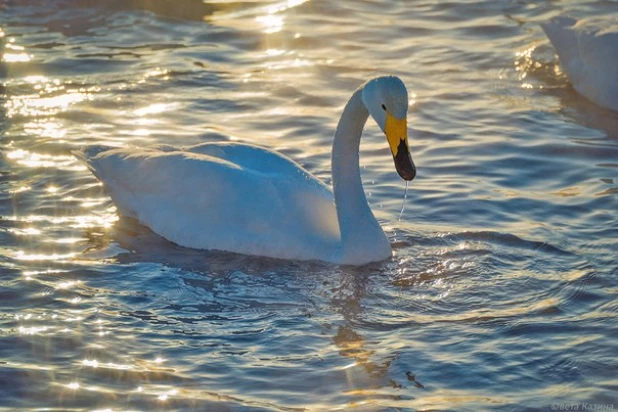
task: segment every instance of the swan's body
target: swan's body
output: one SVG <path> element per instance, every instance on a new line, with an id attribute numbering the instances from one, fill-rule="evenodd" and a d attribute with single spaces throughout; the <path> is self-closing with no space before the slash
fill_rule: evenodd
<path id="1" fill-rule="evenodd" d="M 360 264 L 387 259 L 391 254 L 390 243 L 368 206 L 361 183 L 358 154 L 361 131 L 369 114 L 368 103 L 378 123 L 383 122 L 399 173 L 409 181 L 415 176 L 415 169 L 408 151 L 405 124 L 407 93 L 399 78 L 387 77 L 375 79 L 356 91 L 346 106 L 337 130 L 333 147 L 333 190 L 289 158 L 264 148 L 245 144 L 209 143 L 183 148 L 164 145 L 147 148 L 112 148 L 101 146 L 91 146 L 75 153 L 104 184 L 121 214 L 135 218 L 163 237 L 182 246 L 288 259 L 317 260 L 345 264 Z M 381 105 L 390 106 L 380 117 Z"/>
<path id="2" fill-rule="evenodd" d="M 618 111 L 618 17 L 612 16 L 589 18 L 578 21 L 569 17 L 562 16 L 553 19 L 541 25 L 556 50 L 564 70 L 576 91 L 600 106 Z"/>
<path id="3" fill-rule="evenodd" d="M 207 143 L 183 149 L 167 146 L 133 149 L 126 148 L 114 149 L 94 146 L 86 149 L 84 158 L 95 175 L 103 181 L 120 214 L 135 218 L 172 242 L 188 247 L 241 252 L 245 254 L 302 259 L 323 259 L 335 249 L 341 237 L 332 193 L 329 188 L 291 160 L 278 154 L 256 146 L 225 143 Z"/>

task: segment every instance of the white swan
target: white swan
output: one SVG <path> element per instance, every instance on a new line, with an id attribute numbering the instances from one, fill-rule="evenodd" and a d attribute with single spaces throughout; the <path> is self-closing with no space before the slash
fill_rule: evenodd
<path id="1" fill-rule="evenodd" d="M 193 248 L 219 250 L 285 259 L 320 260 L 334 263 L 358 265 L 386 259 L 391 256 L 390 242 L 370 210 L 362 187 L 359 165 L 359 145 L 363 127 L 370 114 L 385 133 L 399 174 L 404 180 L 412 180 L 417 173 L 409 151 L 407 136 L 408 95 L 403 83 L 398 77 L 381 77 L 371 80 L 355 91 L 344 110 L 335 134 L 332 152 L 332 172 L 333 190 L 289 158 L 267 149 L 251 145 L 230 143 L 207 143 L 185 148 L 162 145 L 145 148 L 113 148 L 101 146 L 90 146 L 74 153 L 105 186 L 120 214 L 135 218 L 158 234 L 179 245 Z"/>
<path id="2" fill-rule="evenodd" d="M 564 70 L 576 91 L 600 106 L 618 111 L 618 16 L 609 16 L 589 18 L 578 21 L 571 17 L 560 16 L 542 24 L 541 26 L 555 48 L 560 59 Z"/>

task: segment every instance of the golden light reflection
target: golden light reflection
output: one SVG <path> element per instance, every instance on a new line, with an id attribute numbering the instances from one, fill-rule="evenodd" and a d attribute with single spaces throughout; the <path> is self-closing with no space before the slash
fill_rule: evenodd
<path id="1" fill-rule="evenodd" d="M 110 369 L 119 370 L 130 370 L 134 368 L 130 365 L 124 364 L 118 364 L 111 362 L 109 362 L 105 364 L 100 366 Z"/>
<path id="2" fill-rule="evenodd" d="M 8 63 L 21 62 L 27 62 L 31 60 L 31 56 L 26 53 L 7 53 L 5 52 L 3 56 L 3 61 Z"/>
<path id="3" fill-rule="evenodd" d="M 132 366 L 124 364 L 117 364 L 110 362 L 106 363 L 102 363 L 95 359 L 83 359 L 81 363 L 82 365 L 87 367 L 104 369 L 121 370 L 129 370 L 133 369 Z"/>
<path id="4" fill-rule="evenodd" d="M 146 72 L 145 76 L 146 78 L 151 77 L 164 76 L 169 74 L 171 72 L 167 69 L 162 69 L 158 67 Z"/>
<path id="5" fill-rule="evenodd" d="M 291 8 L 298 6 L 310 0 L 288 0 L 269 6 L 267 10 L 269 14 L 272 14 L 284 11 Z"/>
<path id="6" fill-rule="evenodd" d="M 26 117 L 45 116 L 52 116 L 66 110 L 72 105 L 76 103 L 91 99 L 92 95 L 88 92 L 73 90 L 61 95 L 50 97 L 42 97 L 38 95 L 27 95 L 13 96 L 6 104 L 8 118 L 19 114 Z"/>
<path id="7" fill-rule="evenodd" d="M 75 159 L 73 156 L 63 155 L 55 155 L 34 153 L 23 149 L 16 149 L 7 153 L 7 158 L 15 161 L 22 166 L 31 167 L 45 167 L 66 168 L 75 164 Z"/>
<path id="8" fill-rule="evenodd" d="M 9 190 L 8 193 L 10 194 L 14 194 L 22 192 L 29 190 L 31 190 L 31 186 L 29 186 L 23 185 L 25 186 L 20 186 L 14 189 Z"/>
<path id="9" fill-rule="evenodd" d="M 18 228 L 10 228 L 6 230 L 9 232 L 18 235 L 31 236 L 36 235 L 40 235 L 41 231 L 37 229 L 30 227 L 22 229 Z"/>
<path id="10" fill-rule="evenodd" d="M 64 244 L 73 244 L 77 243 L 88 240 L 84 238 L 78 238 L 70 237 L 68 238 L 55 239 L 54 238 L 53 243 Z"/>
<path id="11" fill-rule="evenodd" d="M 95 206 L 99 206 L 104 204 L 110 199 L 107 197 L 94 197 L 78 198 L 69 195 L 62 198 L 63 201 L 68 202 L 81 202 L 81 206 L 85 208 L 91 208 Z"/>
<path id="12" fill-rule="evenodd" d="M 30 280 L 35 276 L 41 274 L 46 274 L 44 275 L 63 273 L 68 271 L 65 270 L 47 269 L 45 270 L 31 270 L 23 271 L 22 273 L 24 277 L 25 275 L 26 280 Z M 55 313 L 53 316 L 52 314 L 52 319 L 54 319 L 58 316 Z"/>
<path id="13" fill-rule="evenodd" d="M 269 39 L 265 39 L 265 44 L 266 48 L 263 53 L 267 59 L 264 65 L 266 69 L 276 71 L 282 71 L 290 69 L 308 67 L 314 66 L 315 64 L 312 60 L 303 54 L 290 50 L 274 47 L 270 47 L 269 43 L 270 43 Z M 267 16 L 258 17 L 257 19 L 270 25 L 267 32 L 270 32 L 275 29 L 279 30 L 281 29 L 277 25 L 278 20 L 274 19 L 275 16 Z M 245 75 L 244 82 L 247 82 L 250 75 Z M 299 74 L 294 72 L 294 77 L 297 78 Z M 296 37 L 301 37 L 298 32 Z M 283 24 L 281 19 L 281 25 Z"/>
<path id="14" fill-rule="evenodd" d="M 579 187 L 568 187 L 555 192 L 549 193 L 552 195 L 560 197 L 572 197 L 581 195 L 581 191 Z"/>
<path id="15" fill-rule="evenodd" d="M 28 223 L 39 222 L 45 222 L 57 225 L 67 225 L 72 228 L 82 228 L 101 227 L 106 228 L 110 227 L 118 220 L 118 216 L 115 212 L 116 208 L 112 206 L 105 211 L 107 212 L 103 215 L 94 214 L 78 216 L 59 216 L 37 215 L 15 216 L 0 216 L 0 218 L 7 221 L 24 222 Z"/>
<path id="16" fill-rule="evenodd" d="M 139 128 L 128 132 L 127 134 L 135 136 L 142 136 L 140 137 L 150 136 L 153 132 L 154 131 L 147 129 L 143 128 Z"/>
<path id="17" fill-rule="evenodd" d="M 48 330 L 50 328 L 46 326 L 34 326 L 32 327 L 19 327 L 18 330 L 19 334 L 24 335 L 34 335 L 42 333 Z"/>
<path id="18" fill-rule="evenodd" d="M 517 74 L 517 79 L 522 82 L 520 87 L 525 89 L 544 88 L 544 85 L 536 85 L 531 81 L 525 81 L 529 76 L 534 78 L 534 74 L 543 69 L 543 63 L 534 58 L 534 53 L 537 47 L 535 44 L 521 51 L 515 52 L 516 58 L 514 63 Z M 557 76 L 561 76 L 561 70 L 559 65 L 555 65 L 554 70 Z"/>
<path id="19" fill-rule="evenodd" d="M 99 362 L 95 359 L 91 360 L 87 359 L 84 359 L 82 362 L 83 365 L 95 368 L 98 368 L 99 364 Z"/>
<path id="20" fill-rule="evenodd" d="M 282 55 L 286 53 L 288 51 L 284 49 L 268 48 L 270 49 L 265 50 L 265 54 L 270 57 Z"/>
<path id="21" fill-rule="evenodd" d="M 72 382 L 68 384 L 67 385 L 67 386 L 69 389 L 76 390 L 80 388 L 80 384 L 77 382 Z"/>
<path id="22" fill-rule="evenodd" d="M 159 67 L 156 68 L 151 70 L 145 73 L 142 79 L 141 79 L 136 83 L 141 84 L 142 84 L 146 82 L 149 78 L 154 77 L 160 77 L 164 80 L 169 80 L 170 76 L 170 70 L 158 68 Z"/>
<path id="23" fill-rule="evenodd" d="M 264 28 L 263 32 L 267 34 L 277 33 L 282 30 L 283 26 L 283 16 L 274 14 L 266 14 L 268 15 L 260 16 L 256 17 L 256 21 L 261 24 Z"/>
<path id="24" fill-rule="evenodd" d="M 17 260 L 28 261 L 54 261 L 67 260 L 75 257 L 78 253 L 68 253 L 62 254 L 54 253 L 50 254 L 36 253 L 28 253 L 21 250 L 14 253 L 13 258 Z"/>
<path id="25" fill-rule="evenodd" d="M 35 75 L 31 76 L 28 76 L 24 78 L 25 81 L 32 84 L 36 83 L 40 83 L 47 82 L 48 80 L 48 78 L 44 76 L 40 75 Z"/>
<path id="26" fill-rule="evenodd" d="M 52 293 L 52 291 L 48 289 L 47 289 L 35 295 L 38 297 L 43 297 L 50 296 Z"/>
<path id="27" fill-rule="evenodd" d="M 65 136 L 66 132 L 63 128 L 62 124 L 56 121 L 46 118 L 40 118 L 25 124 L 24 129 L 28 134 L 40 136 L 41 137 L 58 139 Z"/>
<path id="28" fill-rule="evenodd" d="M 346 365 L 342 367 L 341 366 L 341 370 L 344 370 L 357 366 L 357 362 L 353 362 L 351 363 Z"/>
<path id="29" fill-rule="evenodd" d="M 522 51 L 516 52 L 516 56 L 515 65 L 516 69 L 519 73 L 519 80 L 525 79 L 529 70 L 534 67 L 539 67 L 541 66 L 539 62 L 535 62 L 532 55 L 536 48 L 536 46 L 532 46 Z"/>
<path id="30" fill-rule="evenodd" d="M 167 401 L 171 395 L 172 396 L 179 394 L 177 389 L 172 389 L 165 393 L 161 394 L 156 398 L 160 401 Z"/>
<path id="31" fill-rule="evenodd" d="M 58 289 L 69 289 L 80 284 L 82 282 L 78 280 L 74 280 L 76 281 L 67 281 L 59 283 L 55 288 Z"/>
<path id="32" fill-rule="evenodd" d="M 270 34 L 279 32 L 283 29 L 284 23 L 284 17 L 281 13 L 289 9 L 301 5 L 309 0 L 287 0 L 267 7 L 266 6 L 265 13 L 256 17 L 255 20 L 259 25 L 263 27 L 263 33 Z"/>
<path id="33" fill-rule="evenodd" d="M 179 103 L 155 103 L 139 109 L 136 109 L 134 112 L 135 115 L 140 116 L 144 116 L 148 115 L 157 114 L 175 109 L 179 107 Z"/>
<path id="34" fill-rule="evenodd" d="M 155 118 L 146 118 L 142 117 L 142 118 L 133 119 L 133 123 L 137 125 L 144 126 L 150 126 L 161 123 L 161 121 Z"/>
<path id="35" fill-rule="evenodd" d="M 8 63 L 21 62 L 27 62 L 31 60 L 32 56 L 25 52 L 25 47 L 14 44 L 15 39 L 10 37 L 8 42 L 5 46 L 5 51 L 3 55 L 3 61 Z"/>
<path id="36" fill-rule="evenodd" d="M 98 86 L 74 88 L 66 90 L 66 85 L 73 83 L 69 81 L 64 82 L 59 79 L 51 79 L 44 76 L 37 75 L 24 78 L 25 81 L 33 85 L 34 93 L 19 95 L 14 95 L 5 105 L 8 117 L 12 117 L 16 115 L 31 116 L 53 116 L 59 112 L 67 110 L 73 104 L 86 100 L 91 100 L 94 93 L 98 92 L 102 89 Z M 53 138 L 58 132 L 58 123 L 47 126 L 42 126 L 44 133 L 51 133 Z M 36 122 L 46 123 L 40 120 L 35 120 L 29 127 L 39 128 L 42 125 L 36 125 Z"/>
<path id="37" fill-rule="evenodd" d="M 313 66 L 315 64 L 309 60 L 303 59 L 299 57 L 294 58 L 272 62 L 267 63 L 266 67 L 271 70 L 283 70 L 292 68 L 296 68 Z"/>

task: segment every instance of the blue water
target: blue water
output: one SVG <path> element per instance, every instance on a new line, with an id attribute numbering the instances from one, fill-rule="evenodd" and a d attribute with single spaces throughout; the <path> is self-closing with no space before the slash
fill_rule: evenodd
<path id="1" fill-rule="evenodd" d="M 618 408 L 618 322 L 618 113 L 596 107 L 573 91 L 538 23 L 563 12 L 580 17 L 618 12 L 615 2 L 546 2 L 490 1 L 462 2 L 320 1 L 246 2 L 61 0 L 45 2 L 23 0 L 0 3 L 0 24 L 3 56 L 0 71 L 0 410 L 468 410 L 529 411 L 590 406 Z M 182 145 L 229 140 L 259 144 L 288 155 L 330 184 L 330 144 L 341 110 L 354 89 L 371 77 L 391 73 L 403 78 L 414 100 L 409 117 L 411 147 L 418 169 L 400 218 L 404 184 L 396 174 L 385 138 L 374 124 L 368 123 L 360 149 L 364 184 L 371 207 L 393 243 L 393 259 L 359 268 L 312 262 L 291 262 L 180 248 L 132 221 L 121 218 L 96 179 L 69 152 L 85 144 L 144 145 L 163 143 Z"/>

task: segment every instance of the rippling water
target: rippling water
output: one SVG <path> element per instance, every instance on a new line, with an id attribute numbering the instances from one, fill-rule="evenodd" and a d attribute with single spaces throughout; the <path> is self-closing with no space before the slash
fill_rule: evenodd
<path id="1" fill-rule="evenodd" d="M 434 1 L 217 1 L 48 1 L 11 0 L 0 4 L 1 52 L 0 81 L 0 406 L 10 410 L 305 410 L 551 410 L 550 406 L 591 404 L 618 406 L 616 339 L 618 304 L 618 114 L 593 105 L 572 91 L 538 22 L 565 12 L 579 17 L 618 12 L 616 2 Z M 118 218 L 113 205 L 94 178 L 69 152 L 83 144 L 144 145 L 159 143 L 187 145 L 208 141 L 232 140 L 263 145 L 289 155 L 319 177 L 330 183 L 330 145 L 339 114 L 352 91 L 369 77 L 390 73 L 400 75 L 415 99 L 410 115 L 410 142 L 420 175 L 411 184 L 403 216 L 399 217 L 404 187 L 394 170 L 386 142 L 376 126 L 368 123 L 360 149 L 364 182 L 370 204 L 394 245 L 394 259 L 360 268 L 272 260 L 184 249 L 165 241 L 134 222 Z"/>

